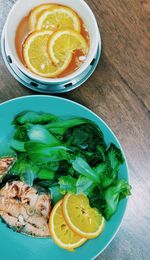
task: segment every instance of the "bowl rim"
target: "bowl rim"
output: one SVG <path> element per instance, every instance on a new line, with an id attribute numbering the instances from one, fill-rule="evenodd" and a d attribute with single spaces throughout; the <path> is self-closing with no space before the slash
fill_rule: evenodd
<path id="1" fill-rule="evenodd" d="M 30 99 L 34 98 L 35 99 L 42 98 L 52 100 L 50 99 L 58 100 L 62 100 L 68 103 L 76 105 L 81 108 L 86 110 L 100 121 L 106 127 L 117 142 L 125 159 L 126 173 L 127 174 L 126 178 L 129 183 L 132 184 L 130 181 L 129 173 L 129 169 L 127 159 L 121 144 L 120 142 L 113 131 L 111 129 L 109 126 L 103 119 L 90 109 L 86 107 L 83 105 L 71 100 L 62 97 L 47 95 L 40 94 L 42 95 L 31 95 L 23 96 L 11 99 L 0 103 L 0 107 L 6 104 L 11 103 L 18 100 Z M 119 230 L 125 217 L 130 198 L 128 197 L 127 197 L 123 200 L 125 200 L 125 204 L 120 221 L 114 233 L 110 239 L 102 249 L 97 253 L 90 259 L 94 259 L 100 255 L 109 245 L 115 237 Z M 21 235 L 22 237 L 22 234 L 18 234 Z"/>
<path id="2" fill-rule="evenodd" d="M 91 55 L 89 57 L 89 53 L 85 61 L 77 70 L 70 74 L 64 77 L 60 78 L 45 78 L 41 76 L 39 76 L 32 72 L 27 68 L 23 65 L 21 61 L 19 61 L 19 57 L 18 56 L 18 60 L 15 58 L 11 49 L 9 46 L 8 35 L 8 30 L 10 22 L 10 17 L 15 10 L 16 7 L 20 4 L 21 0 L 17 0 L 10 10 L 9 12 L 4 26 L 5 26 L 5 34 L 6 46 L 6 50 L 10 56 L 13 62 L 26 76 L 39 82 L 48 83 L 55 83 L 55 84 L 64 82 L 69 81 L 80 75 L 88 68 L 95 57 L 98 47 L 99 43 L 101 48 L 101 38 L 99 29 L 96 18 L 92 10 L 88 4 L 83 0 L 79 0 L 86 9 L 90 14 L 93 20 L 93 22 L 95 25 L 96 43 L 94 47 L 94 49 Z"/>

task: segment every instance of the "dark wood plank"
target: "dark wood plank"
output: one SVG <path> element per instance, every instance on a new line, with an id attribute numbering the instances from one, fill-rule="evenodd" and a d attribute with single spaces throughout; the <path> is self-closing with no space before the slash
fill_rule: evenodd
<path id="1" fill-rule="evenodd" d="M 103 50 L 101 60 L 93 76 L 81 87 L 74 91 L 61 96 L 74 100 L 88 107 L 104 119 L 113 130 L 119 139 L 125 151 L 128 160 L 130 172 L 131 182 L 133 189 L 128 208 L 124 221 L 118 234 L 107 249 L 97 259 L 108 260 L 148 260 L 150 257 L 150 245 L 149 241 L 150 225 L 150 208 L 149 203 L 150 179 L 149 175 L 150 161 L 150 66 L 150 1 L 146 0 L 108 0 L 102 1 L 86 0 L 93 10 L 96 16 L 102 34 Z M 24 88 L 11 77 L 0 56 L 0 102 L 19 96 L 33 94 L 33 92 Z M 15 1 L 9 0 L 4 1 L 0 0 L 0 14 L 1 20 L 0 29 L 1 31 L 9 9 Z"/>

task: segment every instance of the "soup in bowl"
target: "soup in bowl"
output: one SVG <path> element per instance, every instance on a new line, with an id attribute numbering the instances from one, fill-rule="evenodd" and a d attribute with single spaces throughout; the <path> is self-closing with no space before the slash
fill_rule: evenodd
<path id="1" fill-rule="evenodd" d="M 99 41 L 99 32 L 95 17 L 88 5 L 83 1 L 77 1 L 73 0 L 69 2 L 65 0 L 61 1 L 56 0 L 55 3 L 51 1 L 32 0 L 30 2 L 23 0 L 18 0 L 12 9 L 8 17 L 5 28 L 6 50 L 12 61 L 25 75 L 35 80 L 47 83 L 58 83 L 70 80 L 78 76 L 87 69 L 95 57 L 98 49 Z M 12 18 L 13 20 L 13 26 L 12 23 Z"/>

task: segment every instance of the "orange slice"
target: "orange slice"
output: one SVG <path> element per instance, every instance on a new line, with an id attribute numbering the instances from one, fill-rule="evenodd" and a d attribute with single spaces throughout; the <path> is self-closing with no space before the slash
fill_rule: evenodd
<path id="1" fill-rule="evenodd" d="M 50 4 L 42 4 L 36 7 L 30 12 L 29 19 L 29 27 L 31 31 L 35 31 L 36 29 L 36 27 L 37 21 L 39 17 L 44 10 L 49 9 L 53 7 L 56 7 L 56 5 Z"/>
<path id="2" fill-rule="evenodd" d="M 69 227 L 77 234 L 85 238 L 90 239 L 95 238 L 100 235 L 100 234 L 103 230 L 104 226 L 104 219 L 101 214 L 100 214 L 96 208 L 92 208 L 90 207 L 88 198 L 83 194 L 69 194 L 64 197 L 64 198 L 62 207 L 65 220 Z"/>
<path id="3" fill-rule="evenodd" d="M 49 57 L 47 50 L 48 41 L 50 36 L 52 33 L 52 31 L 39 31 L 31 34 L 26 40 L 23 47 L 23 56 L 26 64 L 29 69 L 30 70 L 34 73 L 40 76 L 45 77 L 55 77 L 57 76 L 65 70 L 68 66 L 70 62 L 72 57 L 71 54 L 66 55 L 66 59 L 61 62 L 56 66 Z"/>
<path id="4" fill-rule="evenodd" d="M 81 25 L 80 20 L 78 16 L 71 8 L 62 6 L 57 6 L 44 11 L 42 13 L 38 19 L 36 29 L 39 30 L 43 29 L 50 30 L 54 30 L 52 31 L 63 29 L 72 29 L 78 32 L 80 32 L 81 28 Z"/>
<path id="5" fill-rule="evenodd" d="M 50 218 L 49 224 L 50 232 L 51 235 L 56 244 L 61 247 L 70 251 L 72 251 L 76 248 L 79 247 L 86 242 L 86 238 L 82 238 L 74 233 L 68 226 L 65 221 L 62 212 L 62 200 L 56 204 L 51 213 Z"/>
<path id="6" fill-rule="evenodd" d="M 68 30 L 68 29 L 66 30 L 60 30 L 56 32 L 54 32 L 52 36 L 50 38 L 48 44 L 48 51 L 51 58 L 55 64 L 59 63 L 60 61 L 64 61 L 68 55 L 73 53 L 76 50 L 82 50 L 82 51 L 86 56 L 88 52 L 88 45 L 86 41 L 82 35 L 72 30 Z"/>

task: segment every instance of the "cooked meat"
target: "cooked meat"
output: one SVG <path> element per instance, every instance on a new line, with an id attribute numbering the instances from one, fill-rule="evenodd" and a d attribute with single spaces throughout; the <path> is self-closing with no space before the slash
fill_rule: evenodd
<path id="1" fill-rule="evenodd" d="M 0 190 L 0 217 L 12 228 L 19 232 L 38 237 L 46 237 L 50 235 L 49 232 L 48 223 L 50 214 L 51 204 L 50 195 L 45 193 L 40 194 L 36 188 L 28 186 L 28 185 L 20 181 L 14 181 L 10 183 L 7 182 L 5 186 Z"/>
<path id="2" fill-rule="evenodd" d="M 4 158 L 0 158 L 0 182 L 2 178 L 6 175 L 8 171 L 15 161 L 17 159 L 14 157 L 2 157 Z"/>

